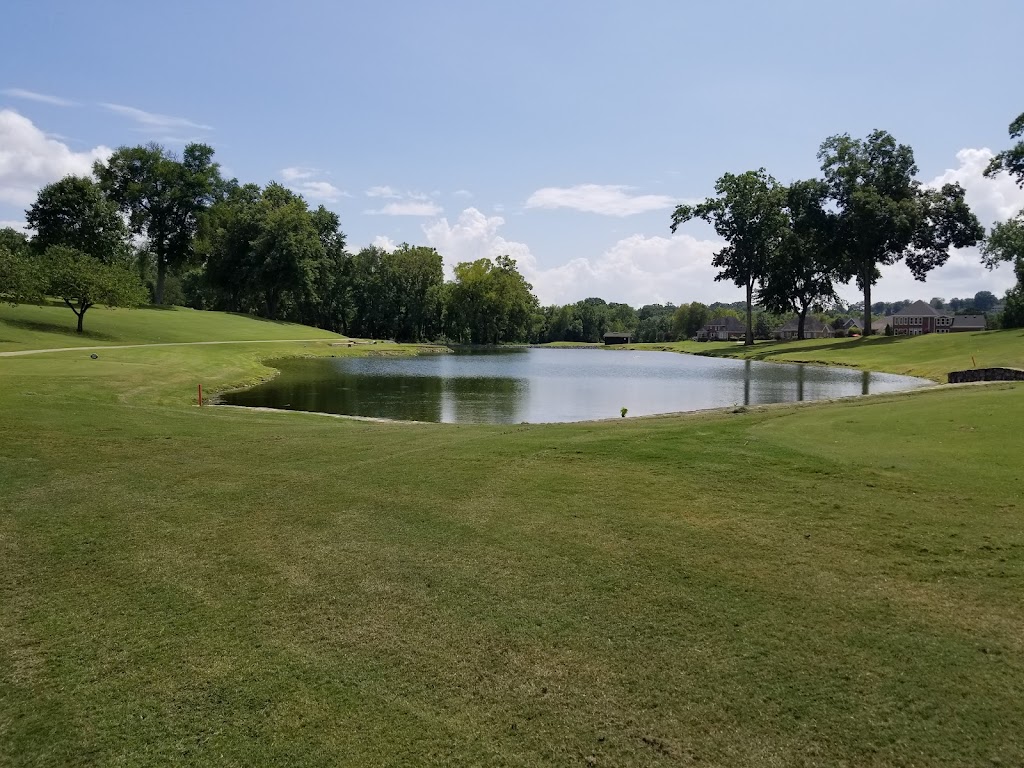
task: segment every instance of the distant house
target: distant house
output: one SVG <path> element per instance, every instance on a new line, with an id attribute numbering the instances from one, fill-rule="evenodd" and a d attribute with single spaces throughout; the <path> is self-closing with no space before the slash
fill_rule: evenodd
<path id="1" fill-rule="evenodd" d="M 874 335 L 884 335 L 886 327 L 893 329 L 894 325 L 893 316 L 884 316 L 884 317 L 873 320 L 871 324 L 871 330 Z"/>
<path id="2" fill-rule="evenodd" d="M 603 340 L 605 345 L 628 344 L 632 342 L 632 336 L 630 333 L 616 332 L 609 332 L 604 334 Z"/>
<path id="3" fill-rule="evenodd" d="M 893 333 L 897 336 L 912 336 L 937 332 L 942 333 L 948 332 L 952 322 L 952 316 L 933 307 L 922 300 L 918 300 L 902 309 L 893 316 Z"/>
<path id="4" fill-rule="evenodd" d="M 985 330 L 986 320 L 985 315 L 955 315 L 936 309 L 923 301 L 917 301 L 894 314 L 892 328 L 895 335 L 920 335 L 930 333 L 964 332 Z"/>
<path id="5" fill-rule="evenodd" d="M 711 321 L 698 331 L 696 337 L 698 341 L 718 340 L 722 341 L 733 340 L 744 340 L 746 336 L 746 325 L 731 315 Z"/>
<path id="6" fill-rule="evenodd" d="M 987 325 L 985 315 L 955 315 L 952 319 L 952 323 L 949 328 L 949 332 L 972 332 L 985 330 Z"/>
<path id="7" fill-rule="evenodd" d="M 849 318 L 843 322 L 842 329 L 848 334 L 861 334 L 862 332 L 861 326 L 857 320 L 853 318 Z"/>
<path id="8" fill-rule="evenodd" d="M 805 318 L 804 333 L 805 339 L 829 338 L 835 336 L 832 328 L 815 317 L 809 316 Z M 798 339 L 799 317 L 794 317 L 789 320 L 776 331 L 776 337 L 783 340 Z"/>

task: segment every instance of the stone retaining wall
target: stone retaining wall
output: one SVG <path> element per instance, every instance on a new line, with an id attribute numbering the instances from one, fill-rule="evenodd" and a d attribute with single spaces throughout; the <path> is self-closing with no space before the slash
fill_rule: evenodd
<path id="1" fill-rule="evenodd" d="M 1024 381 L 1024 370 L 1009 368 L 978 368 L 964 371 L 950 372 L 948 376 L 948 383 L 952 384 L 987 381 Z"/>

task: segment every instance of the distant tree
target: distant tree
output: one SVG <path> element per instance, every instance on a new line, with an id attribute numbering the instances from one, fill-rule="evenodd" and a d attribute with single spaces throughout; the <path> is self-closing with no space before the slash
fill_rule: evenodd
<path id="1" fill-rule="evenodd" d="M 481 344 L 497 344 L 509 341 L 525 341 L 528 337 L 531 319 L 537 305 L 531 286 L 517 270 L 515 260 L 506 255 L 497 257 L 493 262 L 486 258 L 455 265 L 455 280 L 447 294 L 446 320 L 450 335 L 458 340 Z"/>
<path id="2" fill-rule="evenodd" d="M 123 261 L 130 252 L 127 229 L 116 205 L 106 198 L 98 185 L 91 178 L 68 176 L 42 188 L 35 201 L 26 211 L 26 222 L 35 232 L 31 248 L 40 255 L 55 245 L 74 249 L 107 263 Z"/>
<path id="3" fill-rule="evenodd" d="M 962 299 L 953 297 L 947 302 L 947 306 L 950 311 L 956 312 L 964 305 L 964 301 Z"/>
<path id="4" fill-rule="evenodd" d="M 690 339 L 702 328 L 707 324 L 709 315 L 709 307 L 699 302 L 694 302 L 682 305 L 673 313 L 671 327 L 673 336 L 677 339 Z"/>
<path id="5" fill-rule="evenodd" d="M 887 323 L 884 329 L 884 335 L 888 337 L 894 336 L 893 335 L 893 330 L 890 324 Z"/>
<path id="6" fill-rule="evenodd" d="M 904 260 L 917 280 L 924 280 L 930 270 L 946 262 L 951 247 L 965 247 L 977 244 L 984 237 L 984 230 L 965 202 L 963 188 L 956 184 L 946 184 L 940 189 L 925 189 L 914 177 L 918 170 L 911 147 L 899 144 L 885 131 L 874 131 L 865 140 L 855 139 L 845 134 L 829 138 L 822 145 L 818 155 L 838 214 L 837 239 L 843 258 L 845 276 L 855 279 L 864 296 L 864 331 L 870 333 L 871 288 L 880 276 L 879 267 Z"/>
<path id="7" fill-rule="evenodd" d="M 27 255 L 29 248 L 29 240 L 26 234 L 11 227 L 0 228 L 0 248 L 4 248 L 10 253 L 17 256 L 22 256 Z"/>
<path id="8" fill-rule="evenodd" d="M 796 312 L 798 317 L 798 339 L 804 339 L 806 315 L 813 304 L 835 300 L 834 282 L 839 275 L 839 265 L 834 256 L 836 216 L 827 209 L 828 185 L 817 179 L 795 182 L 786 189 L 786 205 L 787 225 L 780 245 L 767 265 L 758 300 L 769 310 L 778 313 Z"/>
<path id="9" fill-rule="evenodd" d="M 144 302 L 146 297 L 145 291 L 137 275 L 123 262 L 108 263 L 75 249 L 60 245 L 49 248 L 43 257 L 47 293 L 60 297 L 77 317 L 77 332 L 82 334 L 85 313 L 96 304 L 117 307 L 135 306 Z"/>
<path id="10" fill-rule="evenodd" d="M 169 269 L 182 267 L 193 256 L 195 239 L 201 215 L 225 190 L 218 164 L 212 161 L 214 150 L 206 144 L 192 143 L 186 146 L 180 158 L 157 144 L 120 148 L 105 162 L 95 162 L 94 172 L 103 191 L 128 217 L 130 228 L 134 234 L 147 238 L 156 263 L 155 303 L 162 304 L 164 300 L 164 286 Z"/>
<path id="11" fill-rule="evenodd" d="M 767 312 L 759 312 L 755 314 L 754 329 L 754 334 L 757 339 L 771 339 L 773 329 Z"/>
<path id="12" fill-rule="evenodd" d="M 945 307 L 945 299 L 938 297 L 934 297 L 929 302 L 930 306 L 936 309 L 941 310 Z"/>
<path id="13" fill-rule="evenodd" d="M 715 190 L 718 196 L 695 205 L 679 204 L 672 215 L 671 231 L 675 232 L 680 225 L 697 217 L 711 223 L 727 245 L 715 254 L 712 264 L 720 270 L 715 280 L 729 280 L 746 290 L 746 344 L 753 344 L 753 300 L 755 288 L 764 277 L 782 239 L 786 227 L 785 204 L 785 189 L 763 169 L 736 175 L 728 173 L 717 179 Z"/>
<path id="14" fill-rule="evenodd" d="M 27 258 L 23 252 L 14 252 L 4 243 L 0 241 L 0 302 L 4 301 L 13 304 L 37 301 L 41 299 L 43 294 L 43 284 L 36 260 Z"/>
<path id="15" fill-rule="evenodd" d="M 991 311 L 998 301 L 997 297 L 988 290 L 976 293 L 973 300 L 973 304 L 979 311 L 984 312 Z"/>

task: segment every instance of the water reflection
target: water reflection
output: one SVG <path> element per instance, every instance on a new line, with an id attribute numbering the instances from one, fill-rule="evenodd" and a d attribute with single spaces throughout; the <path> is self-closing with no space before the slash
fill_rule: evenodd
<path id="1" fill-rule="evenodd" d="M 930 383 L 925 380 L 845 369 L 729 360 L 665 353 L 594 350 L 555 350 L 519 349 L 404 358 L 394 357 L 289 360 L 278 363 L 282 375 L 264 385 L 223 397 L 228 403 L 408 420 L 465 423 L 500 423 L 570 421 L 618 417 L 621 408 L 627 408 L 630 416 L 737 405 L 752 405 L 820 399 L 912 388 Z"/>

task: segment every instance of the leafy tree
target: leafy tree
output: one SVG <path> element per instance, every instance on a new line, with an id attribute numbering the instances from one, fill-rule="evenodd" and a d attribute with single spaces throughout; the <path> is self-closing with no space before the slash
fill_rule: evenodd
<path id="1" fill-rule="evenodd" d="M 990 162 L 985 171 L 985 175 L 991 177 L 1003 172 L 1007 172 L 1016 178 L 1018 185 L 1024 187 L 1024 112 L 1009 125 L 1009 134 L 1012 139 L 1021 139 L 1011 148 L 997 154 Z"/>
<path id="2" fill-rule="evenodd" d="M 455 281 L 448 292 L 446 314 L 450 333 L 455 339 L 487 344 L 525 340 L 528 336 L 532 316 L 537 304 L 530 285 L 517 270 L 515 261 L 507 256 L 499 256 L 494 262 L 486 258 L 458 264 L 455 268 Z"/>
<path id="3" fill-rule="evenodd" d="M 145 301 L 145 292 L 136 274 L 122 262 L 108 263 L 70 247 L 57 245 L 49 248 L 43 257 L 48 294 L 59 296 L 77 317 L 77 332 L 82 334 L 84 317 L 87 311 L 97 303 L 113 307 L 135 306 Z"/>
<path id="4" fill-rule="evenodd" d="M 798 339 L 805 339 L 805 318 L 812 305 L 835 299 L 834 281 L 839 275 L 839 266 L 833 255 L 836 225 L 836 216 L 827 209 L 828 186 L 820 180 L 795 181 L 786 191 L 786 211 L 788 223 L 780 245 L 767 265 L 758 299 L 769 311 L 780 314 L 794 312 L 798 315 Z"/>
<path id="5" fill-rule="evenodd" d="M 95 162 L 94 172 L 104 193 L 127 215 L 132 233 L 147 238 L 156 262 L 157 277 L 155 289 L 155 303 L 163 304 L 165 280 L 169 269 L 182 267 L 192 257 L 195 237 L 201 215 L 224 191 L 218 164 L 212 161 L 214 150 L 206 144 L 193 143 L 186 146 L 180 159 L 157 144 L 119 148 L 106 163 Z"/>
<path id="6" fill-rule="evenodd" d="M 690 339 L 708 322 L 709 310 L 707 306 L 699 302 L 681 305 L 673 314 L 671 327 L 672 335 L 677 339 Z"/>
<path id="7" fill-rule="evenodd" d="M 43 297 L 43 285 L 36 261 L 28 259 L 23 253 L 14 252 L 4 243 L 0 240 L 0 301 L 5 301 L 13 304 L 37 301 Z"/>
<path id="8" fill-rule="evenodd" d="M 394 338 L 405 341 L 421 341 L 434 337 L 439 329 L 439 323 L 441 314 L 437 290 L 444 280 L 442 256 L 433 248 L 404 243 L 393 252 L 385 256 L 395 291 Z"/>
<path id="9" fill-rule="evenodd" d="M 945 307 L 945 302 L 944 298 L 938 297 L 933 297 L 929 302 L 932 307 L 936 309 L 941 310 Z"/>
<path id="10" fill-rule="evenodd" d="M 998 301 L 996 296 L 989 291 L 984 290 L 976 293 L 973 300 L 974 305 L 980 312 L 989 312 L 994 308 Z"/>
<path id="11" fill-rule="evenodd" d="M 0 228 L 0 248 L 6 249 L 11 254 L 17 256 L 24 256 L 28 254 L 29 248 L 29 239 L 25 234 L 11 227 Z"/>
<path id="12" fill-rule="evenodd" d="M 763 312 L 758 312 L 755 317 L 754 328 L 755 337 L 759 339 L 770 339 L 772 335 L 772 326 L 767 313 Z"/>
<path id="13" fill-rule="evenodd" d="M 235 312 L 252 309 L 254 305 L 253 296 L 256 291 L 256 258 L 252 246 L 259 235 L 261 224 L 260 202 L 262 193 L 256 184 L 230 185 L 223 199 L 214 204 L 202 218 L 196 248 L 205 257 L 204 270 L 205 284 L 211 289 L 215 308 Z"/>
<path id="14" fill-rule="evenodd" d="M 718 196 L 696 205 L 683 204 L 677 207 L 672 216 L 672 233 L 683 223 L 695 218 L 701 218 L 712 224 L 717 233 L 729 244 L 714 255 L 713 265 L 720 270 L 715 280 L 729 280 L 746 290 L 746 344 L 753 344 L 753 298 L 755 288 L 767 273 L 769 264 L 778 249 L 786 227 L 785 204 L 785 189 L 763 169 L 737 175 L 726 173 L 716 183 L 715 190 Z"/>
<path id="15" fill-rule="evenodd" d="M 123 260 L 130 251 L 127 229 L 116 205 L 106 198 L 98 185 L 91 178 L 68 176 L 41 189 L 36 200 L 26 211 L 26 222 L 36 233 L 31 246 L 40 255 L 54 246 L 66 246 L 108 263 Z"/>
<path id="16" fill-rule="evenodd" d="M 847 134 L 831 137 L 823 143 L 818 154 L 830 193 L 838 212 L 837 243 L 843 257 L 845 277 L 854 278 L 864 294 L 864 331 L 870 333 L 871 288 L 880 276 L 879 267 L 903 260 L 917 279 L 924 280 L 930 270 L 946 262 L 950 248 L 976 245 L 983 237 L 984 231 L 964 200 L 964 190 L 957 184 L 947 184 L 937 190 L 923 188 L 913 177 L 918 171 L 911 147 L 899 144 L 885 131 L 874 131 L 865 140 L 853 139 Z"/>

